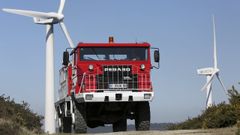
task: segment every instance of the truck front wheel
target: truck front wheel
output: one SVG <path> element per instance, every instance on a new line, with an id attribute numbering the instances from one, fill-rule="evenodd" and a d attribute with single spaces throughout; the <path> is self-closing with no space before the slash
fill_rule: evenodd
<path id="1" fill-rule="evenodd" d="M 150 111 L 149 102 L 139 102 L 138 104 L 137 102 L 135 113 L 135 127 L 137 131 L 142 131 L 149 130 L 150 128 Z"/>
<path id="2" fill-rule="evenodd" d="M 113 132 L 126 131 L 127 129 L 127 121 L 125 117 L 124 119 L 122 119 L 114 123 L 113 124 Z"/>
<path id="3" fill-rule="evenodd" d="M 75 103 L 74 105 L 75 121 L 75 125 L 74 130 L 75 128 L 75 133 L 87 133 L 87 128 L 86 117 L 86 113 L 85 113 L 86 111 L 85 106 L 82 104 Z"/>

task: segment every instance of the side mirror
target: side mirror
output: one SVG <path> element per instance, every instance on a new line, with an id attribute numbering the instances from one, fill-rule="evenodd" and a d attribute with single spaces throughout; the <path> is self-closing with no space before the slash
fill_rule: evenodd
<path id="1" fill-rule="evenodd" d="M 154 53 L 154 61 L 158 63 L 159 63 L 160 59 L 160 55 L 159 50 L 155 50 Z"/>
<path id="2" fill-rule="evenodd" d="M 65 66 L 68 66 L 69 60 L 69 52 L 67 51 L 66 50 L 63 54 L 63 63 L 61 63 Z"/>

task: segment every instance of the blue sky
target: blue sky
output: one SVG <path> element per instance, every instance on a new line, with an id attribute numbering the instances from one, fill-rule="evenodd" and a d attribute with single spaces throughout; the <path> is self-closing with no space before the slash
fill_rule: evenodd
<path id="1" fill-rule="evenodd" d="M 151 104 L 152 122 L 178 122 L 197 115 L 201 113 L 205 106 L 205 93 L 200 91 L 201 88 L 205 82 L 205 77 L 197 75 L 196 69 L 213 65 L 212 50 L 212 46 L 213 40 L 211 15 L 215 13 L 217 34 L 218 60 L 221 78 L 228 89 L 234 84 L 239 88 L 238 83 L 240 80 L 240 65 L 239 61 L 240 55 L 240 0 L 150 0 L 100 0 L 68 0 L 64 9 L 65 19 L 65 23 L 75 43 L 82 42 L 107 42 L 109 36 L 114 36 L 116 42 L 141 42 L 145 41 L 150 43 L 155 47 L 159 47 L 161 52 L 161 66 L 160 70 L 152 70 L 152 80 L 154 81 L 155 97 Z M 5 94 L 14 98 L 19 102 L 23 100 L 31 104 L 31 108 L 36 112 L 44 115 L 45 59 L 45 27 L 40 25 L 35 25 L 31 18 L 8 14 L 0 11 L 0 59 L 1 63 L 0 70 L 0 94 Z M 0 8 L 11 8 L 26 9 L 40 11 L 58 11 L 59 0 L 36 0 L 28 1 L 10 0 L 0 1 Z M 55 25 L 55 61 L 56 91 L 58 88 L 58 71 L 61 67 L 62 53 L 68 44 L 58 25 Z M 227 99 L 219 84 L 215 79 L 213 86 L 213 96 L 215 103 L 226 101 Z"/>

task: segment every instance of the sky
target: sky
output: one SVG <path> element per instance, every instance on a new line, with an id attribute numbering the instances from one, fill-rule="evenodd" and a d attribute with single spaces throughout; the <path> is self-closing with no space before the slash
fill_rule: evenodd
<path id="1" fill-rule="evenodd" d="M 212 14 L 215 14 L 216 24 L 218 60 L 218 65 L 220 69 L 220 76 L 228 90 L 233 84 L 239 89 L 240 74 L 239 70 L 240 66 L 239 60 L 240 56 L 240 0 L 124 0 L 68 0 L 64 9 L 65 19 L 65 23 L 75 44 L 79 42 L 108 42 L 108 36 L 115 36 L 115 42 L 149 42 L 152 46 L 160 49 L 161 57 L 159 70 L 153 69 L 152 74 L 153 85 L 155 93 L 154 99 L 151 103 L 151 120 L 153 123 L 170 122 L 180 122 L 186 119 L 199 115 L 205 108 L 206 93 L 200 90 L 207 79 L 203 76 L 198 76 L 196 71 L 198 68 L 211 67 L 213 64 L 213 49 Z M 13 97 L 18 102 L 25 101 L 29 103 L 33 111 L 43 115 L 44 111 L 45 63 L 45 26 L 34 24 L 31 18 L 24 17 L 5 13 L 0 10 L 0 93 Z M 48 12 L 54 12 L 58 10 L 59 0 L 40 0 L 23 1 L 15 0 L 1 0 L 0 5 L 0 9 L 5 8 L 11 8 L 24 9 Z M 59 25 L 55 25 L 55 92 L 57 97 L 57 89 L 59 89 L 58 72 L 61 67 L 62 59 L 62 53 L 69 45 L 62 32 Z M 213 99 L 216 104 L 227 100 L 227 97 L 215 77 L 213 85 Z"/>

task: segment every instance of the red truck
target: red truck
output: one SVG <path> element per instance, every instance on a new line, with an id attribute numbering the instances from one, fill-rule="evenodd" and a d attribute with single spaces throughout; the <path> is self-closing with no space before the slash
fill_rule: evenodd
<path id="1" fill-rule="evenodd" d="M 60 70 L 60 81 L 59 98 L 55 105 L 59 132 L 71 133 L 69 132 L 82 133 L 87 133 L 87 127 L 93 128 L 107 124 L 112 124 L 113 130 L 114 132 L 127 130 L 127 119 L 135 120 L 135 124 L 136 130 L 149 130 L 150 126 L 150 108 L 149 103 L 153 98 L 154 94 L 150 74 L 151 69 L 155 68 L 159 69 L 159 61 L 160 57 L 158 48 L 152 48 L 149 43 L 114 43 L 113 37 L 109 37 L 109 43 L 81 43 L 69 53 L 67 48 L 63 55 L 63 66 Z M 154 49 L 154 60 L 155 64 L 151 64 L 151 53 Z M 71 60 L 68 59 L 72 56 Z"/>

